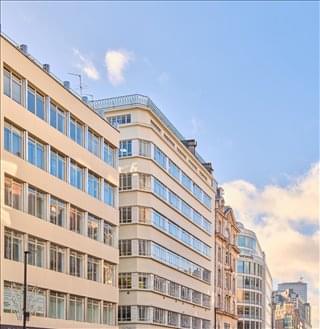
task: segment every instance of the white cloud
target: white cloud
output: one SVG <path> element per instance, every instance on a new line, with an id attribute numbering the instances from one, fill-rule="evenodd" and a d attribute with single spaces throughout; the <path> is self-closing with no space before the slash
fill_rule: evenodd
<path id="1" fill-rule="evenodd" d="M 320 163 L 312 166 L 307 174 L 292 181 L 289 185 L 282 187 L 275 184 L 266 186 L 260 189 L 248 182 L 241 180 L 234 181 L 223 184 L 227 203 L 231 205 L 235 211 L 238 220 L 242 222 L 250 229 L 255 231 L 264 250 L 265 250 L 268 263 L 275 282 L 297 280 L 302 276 L 308 284 L 309 299 L 312 306 L 312 318 L 313 328 L 320 328 L 319 315 L 319 289 L 320 285 L 319 274 L 319 239 L 320 235 L 319 226 L 319 185 Z M 307 235 L 298 231 L 297 226 L 307 225 L 315 227 Z"/>
<path id="2" fill-rule="evenodd" d="M 130 61 L 132 61 L 134 57 L 132 53 L 125 50 L 110 50 L 106 52 L 105 57 L 105 63 L 107 70 L 108 78 L 111 84 L 115 86 L 120 84 L 124 82 L 125 81 L 124 72 Z"/>
<path id="3" fill-rule="evenodd" d="M 99 73 L 94 65 L 90 59 L 85 56 L 77 49 L 73 49 L 73 51 L 74 55 L 78 58 L 79 62 L 78 64 L 77 62 L 77 67 L 89 78 L 93 80 L 97 80 L 100 78 Z"/>

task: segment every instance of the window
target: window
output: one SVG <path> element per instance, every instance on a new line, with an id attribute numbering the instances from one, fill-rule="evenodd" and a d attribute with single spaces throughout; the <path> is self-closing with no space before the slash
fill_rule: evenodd
<path id="1" fill-rule="evenodd" d="M 191 317 L 187 315 L 183 314 L 181 314 L 181 328 L 190 328 L 191 324 Z"/>
<path id="2" fill-rule="evenodd" d="M 22 104 L 22 81 L 19 77 L 12 73 L 8 70 L 4 68 L 3 72 L 4 72 L 3 80 L 4 82 L 3 89 L 4 87 L 4 94 L 9 97 L 11 98 L 20 104 Z"/>
<path id="3" fill-rule="evenodd" d="M 148 274 L 146 273 L 139 273 L 138 276 L 138 285 L 139 289 L 148 289 Z"/>
<path id="4" fill-rule="evenodd" d="M 70 184 L 75 187 L 81 190 L 83 190 L 83 171 L 85 170 L 76 163 L 72 161 L 71 160 L 70 167 Z"/>
<path id="5" fill-rule="evenodd" d="M 23 157 L 23 132 L 12 125 L 6 122 L 4 124 L 4 148 L 8 151 L 19 157 Z"/>
<path id="6" fill-rule="evenodd" d="M 72 206 L 70 208 L 70 216 L 69 220 L 70 230 L 78 233 L 81 234 L 83 233 L 84 217 L 84 212 Z"/>
<path id="7" fill-rule="evenodd" d="M 99 259 L 89 256 L 88 255 L 87 268 L 87 279 L 94 281 L 99 281 Z"/>
<path id="8" fill-rule="evenodd" d="M 180 209 L 180 198 L 174 193 L 170 191 L 169 192 L 169 203 L 175 208 Z"/>
<path id="9" fill-rule="evenodd" d="M 163 152 L 156 146 L 155 145 L 154 152 L 154 159 L 162 168 L 166 169 L 167 163 L 167 158 Z"/>
<path id="10" fill-rule="evenodd" d="M 210 282 L 210 271 L 207 270 L 194 263 L 193 263 L 182 257 L 153 242 L 151 245 L 151 249 L 152 257 L 178 270 L 189 274 L 195 277 L 202 279 L 203 281 Z"/>
<path id="11" fill-rule="evenodd" d="M 28 192 L 28 213 L 39 218 L 44 219 L 46 218 L 46 194 L 30 186 L 29 185 Z"/>
<path id="12" fill-rule="evenodd" d="M 203 318 L 202 323 L 202 329 L 210 329 L 210 321 L 208 320 L 204 320 Z"/>
<path id="13" fill-rule="evenodd" d="M 146 157 L 150 157 L 151 153 L 151 143 L 148 141 L 143 140 L 139 140 L 139 155 L 142 156 Z"/>
<path id="14" fill-rule="evenodd" d="M 169 161 L 169 172 L 171 176 L 172 176 L 179 181 L 180 179 L 180 170 L 170 159 Z"/>
<path id="15" fill-rule="evenodd" d="M 56 271 L 60 272 L 64 272 L 65 266 L 65 248 L 52 244 L 50 246 L 50 269 Z"/>
<path id="16" fill-rule="evenodd" d="M 22 210 L 23 208 L 23 184 L 7 176 L 5 176 L 5 203 L 8 207 L 9 206 L 18 210 Z"/>
<path id="17" fill-rule="evenodd" d="M 119 273 L 119 289 L 131 289 L 132 287 L 132 278 L 131 273 Z"/>
<path id="18" fill-rule="evenodd" d="M 29 86 L 28 85 L 27 100 L 27 109 L 34 114 L 43 120 L 45 120 L 45 111 L 44 100 L 44 96 L 39 93 L 33 88 Z"/>
<path id="19" fill-rule="evenodd" d="M 82 297 L 77 296 L 73 295 L 70 295 L 69 298 L 68 318 L 70 320 L 80 321 L 84 321 L 84 298 Z"/>
<path id="20" fill-rule="evenodd" d="M 131 123 L 131 114 L 126 114 L 122 115 L 114 116 L 107 118 L 107 119 L 111 125 L 116 127 L 121 124 L 126 124 Z"/>
<path id="21" fill-rule="evenodd" d="M 8 259 L 16 261 L 22 261 L 22 257 L 23 251 L 22 252 L 23 240 L 23 235 L 20 233 L 15 231 L 9 230 L 5 230 L 5 237 L 4 256 L 7 260 Z"/>
<path id="22" fill-rule="evenodd" d="M 167 200 L 167 189 L 161 182 L 156 179 L 154 179 L 154 193 L 157 195 L 161 198 L 165 200 Z"/>
<path id="23" fill-rule="evenodd" d="M 115 325 L 116 323 L 116 315 L 115 310 L 116 305 L 112 303 L 103 302 L 103 323 L 106 324 L 111 325 Z"/>
<path id="24" fill-rule="evenodd" d="M 193 183 L 193 193 L 196 197 L 198 200 L 202 201 L 202 191 L 201 189 L 197 184 Z"/>
<path id="25" fill-rule="evenodd" d="M 100 220 L 92 215 L 88 215 L 88 219 L 87 236 L 90 238 L 95 240 L 99 240 L 99 230 Z"/>
<path id="26" fill-rule="evenodd" d="M 158 323 L 165 324 L 165 310 L 158 308 L 154 308 L 153 311 L 153 321 L 154 323 Z"/>
<path id="27" fill-rule="evenodd" d="M 118 320 L 121 321 L 131 321 L 131 306 L 119 306 L 118 309 Z"/>
<path id="28" fill-rule="evenodd" d="M 64 111 L 56 106 L 55 104 L 51 103 L 50 106 L 50 125 L 58 130 L 63 133 L 65 133 L 65 131 L 66 123 L 65 125 L 66 120 L 65 118 L 66 116 Z"/>
<path id="29" fill-rule="evenodd" d="M 83 133 L 84 129 L 83 124 L 71 116 L 70 118 L 69 131 L 70 138 L 77 143 L 82 146 L 83 146 Z"/>
<path id="30" fill-rule="evenodd" d="M 151 176 L 148 174 L 141 174 L 140 172 L 139 177 L 139 188 L 143 190 L 148 190 L 148 191 L 150 190 Z"/>
<path id="31" fill-rule="evenodd" d="M 119 191 L 124 191 L 133 189 L 132 188 L 132 175 L 131 173 L 128 173 L 124 174 L 120 174 Z"/>
<path id="32" fill-rule="evenodd" d="M 11 75 L 12 89 L 12 94 L 11 96 L 13 100 L 20 104 L 22 104 L 22 79 L 14 74 Z"/>
<path id="33" fill-rule="evenodd" d="M 65 304 L 66 298 L 65 294 L 60 293 L 56 292 L 50 291 L 49 300 L 49 317 L 54 318 L 61 319 L 65 319 Z"/>
<path id="34" fill-rule="evenodd" d="M 182 205 L 181 210 L 184 215 L 188 218 L 191 218 L 191 208 L 188 204 L 183 201 L 182 200 Z"/>
<path id="35" fill-rule="evenodd" d="M 28 252 L 29 250 L 28 259 L 28 264 L 40 267 L 44 267 L 45 265 L 45 242 L 36 238 L 30 237 L 28 239 Z"/>
<path id="36" fill-rule="evenodd" d="M 191 191 L 192 189 L 192 181 L 187 175 L 182 172 L 182 185 L 186 188 Z"/>
<path id="37" fill-rule="evenodd" d="M 113 167 L 115 167 L 115 161 L 116 149 L 114 148 L 109 144 L 105 142 L 104 144 L 103 151 L 103 160 L 108 164 Z"/>
<path id="38" fill-rule="evenodd" d="M 132 221 L 132 207 L 120 207 L 119 210 L 119 215 L 120 223 L 122 224 L 127 223 L 131 223 Z"/>
<path id="39" fill-rule="evenodd" d="M 201 329 L 201 320 L 200 318 L 192 317 L 192 329 Z M 230 329 L 229 327 L 228 329 Z"/>
<path id="40" fill-rule="evenodd" d="M 179 298 L 180 294 L 180 285 L 178 283 L 172 282 L 170 280 L 169 285 L 169 295 L 173 297 Z"/>
<path id="41" fill-rule="evenodd" d="M 147 221 L 149 221 L 150 214 L 149 213 L 149 209 L 145 207 L 139 207 L 139 222 L 142 223 L 147 223 Z"/>
<path id="42" fill-rule="evenodd" d="M 191 289 L 187 287 L 183 286 L 181 286 L 181 299 L 188 301 L 191 301 Z"/>
<path id="43" fill-rule="evenodd" d="M 104 261 L 103 270 L 103 283 L 109 285 L 116 287 L 116 265 Z"/>
<path id="44" fill-rule="evenodd" d="M 119 157 L 133 156 L 132 155 L 132 140 L 124 140 L 120 141 Z"/>
<path id="45" fill-rule="evenodd" d="M 209 308 L 211 304 L 211 297 L 209 295 L 203 294 L 202 297 L 202 305 Z"/>
<path id="46" fill-rule="evenodd" d="M 33 306 L 30 312 L 32 315 L 37 316 L 44 317 L 46 314 L 46 304 L 47 306 L 46 299 L 46 292 L 44 289 L 40 289 L 36 287 L 32 286 L 28 286 L 27 297 L 27 305 L 31 303 L 33 304 Z"/>
<path id="47" fill-rule="evenodd" d="M 139 305 L 138 308 L 138 321 L 147 321 L 148 319 L 148 308 L 147 306 L 143 306 Z"/>
<path id="48" fill-rule="evenodd" d="M 53 150 L 51 150 L 50 155 L 50 171 L 51 175 L 55 176 L 60 179 L 63 180 L 65 180 L 65 173 L 66 163 L 65 156 L 64 156 Z"/>
<path id="49" fill-rule="evenodd" d="M 75 251 L 70 251 L 70 269 L 69 274 L 74 276 L 81 277 L 83 276 L 83 255 Z"/>
<path id="50" fill-rule="evenodd" d="M 66 203 L 56 198 L 51 196 L 50 199 L 50 222 L 53 224 L 63 227 L 65 226 L 66 210 Z"/>
<path id="51" fill-rule="evenodd" d="M 88 150 L 95 155 L 99 157 L 100 153 L 100 137 L 94 133 L 94 132 L 89 129 L 88 130 L 88 135 L 87 133 L 88 139 Z"/>
<path id="52" fill-rule="evenodd" d="M 201 293 L 197 291 L 193 290 L 192 291 L 192 301 L 193 303 L 201 305 Z"/>
<path id="53" fill-rule="evenodd" d="M 104 203 L 110 206 L 114 207 L 115 205 L 115 196 L 116 188 L 110 184 L 105 180 L 104 181 Z"/>
<path id="54" fill-rule="evenodd" d="M 162 293 L 166 293 L 166 281 L 165 279 L 160 277 L 156 275 L 154 277 L 154 290 Z"/>
<path id="55" fill-rule="evenodd" d="M 105 221 L 104 220 L 103 227 L 103 240 L 105 244 L 110 246 L 114 246 L 114 231 L 115 231 L 114 227 Z"/>
<path id="56" fill-rule="evenodd" d="M 132 246 L 131 244 L 132 240 L 119 240 L 119 250 L 120 256 L 128 256 L 132 255 Z"/>
<path id="57" fill-rule="evenodd" d="M 23 288 L 22 285 L 11 282 L 4 281 L 4 297 L 3 304 L 4 312 L 9 313 L 13 313 L 18 311 L 19 305 L 16 303 L 14 303 L 11 301 L 17 299 L 22 301 Z"/>
<path id="58" fill-rule="evenodd" d="M 45 146 L 41 143 L 30 137 L 28 139 L 28 161 L 32 164 L 38 167 L 38 168 L 45 169 Z"/>
<path id="59" fill-rule="evenodd" d="M 10 72 L 4 68 L 3 71 L 3 90 L 5 95 L 9 97 L 11 97 L 11 72 Z"/>
<path id="60" fill-rule="evenodd" d="M 174 326 L 178 326 L 179 320 L 179 314 L 175 312 L 169 311 L 168 312 L 168 325 Z"/>
<path id="61" fill-rule="evenodd" d="M 98 177 L 92 173 L 89 172 L 88 175 L 88 191 L 89 195 L 90 195 L 98 199 L 99 199 L 100 191 L 100 186 L 99 177 Z"/>
<path id="62" fill-rule="evenodd" d="M 139 255 L 142 256 L 146 256 L 150 255 L 149 247 L 150 243 L 148 240 L 138 240 L 139 242 Z"/>

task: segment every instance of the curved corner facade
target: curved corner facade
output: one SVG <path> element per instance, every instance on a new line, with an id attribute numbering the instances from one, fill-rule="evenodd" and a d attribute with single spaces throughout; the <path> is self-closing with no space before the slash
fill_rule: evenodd
<path id="1" fill-rule="evenodd" d="M 240 249 L 240 256 L 237 263 L 237 310 L 239 319 L 238 322 L 238 329 L 272 329 L 271 321 L 272 317 L 271 311 L 272 283 L 272 279 L 266 262 L 265 255 L 254 232 L 247 229 L 240 223 L 237 224 L 240 229 L 240 232 L 237 237 L 237 244 Z"/>
<path id="2" fill-rule="evenodd" d="M 22 324 L 22 294 L 24 252 L 28 250 L 28 282 L 27 305 L 30 316 L 27 326 L 31 328 L 117 328 L 117 316 L 118 292 L 117 283 L 118 261 L 118 174 L 116 157 L 120 133 L 99 116 L 51 75 L 48 66 L 43 67 L 21 48 L 1 36 L 0 90 L 1 98 L 0 136 L 1 168 L 1 216 L 0 237 L 1 245 L 0 290 L 1 294 L 0 303 L 1 328 L 19 328 Z"/>
<path id="3" fill-rule="evenodd" d="M 117 124 L 121 135 L 119 153 L 120 179 L 119 188 L 120 226 L 119 247 L 120 251 L 119 284 L 120 294 L 118 319 L 120 328 L 161 328 L 166 327 L 204 329 L 212 328 L 214 316 L 213 301 L 214 263 L 214 239 L 213 235 L 214 221 L 214 207 L 215 193 L 212 174 L 206 168 L 194 151 L 194 143 L 182 140 L 167 119 L 153 108 L 144 96 L 133 95 L 126 97 L 104 100 L 95 104 L 95 108 L 113 124 Z"/>

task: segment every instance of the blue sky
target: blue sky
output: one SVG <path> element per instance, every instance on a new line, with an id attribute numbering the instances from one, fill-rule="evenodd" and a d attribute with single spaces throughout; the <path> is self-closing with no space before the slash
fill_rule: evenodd
<path id="1" fill-rule="evenodd" d="M 95 81 L 84 76 L 86 92 L 100 98 L 133 93 L 140 93 L 150 96 L 154 101 L 187 138 L 195 137 L 198 141 L 198 149 L 205 159 L 213 162 L 217 179 L 221 182 L 242 178 L 261 186 L 270 182 L 285 184 L 291 177 L 303 173 L 319 158 L 317 141 L 318 137 L 318 15 L 317 2 L 145 2 L 132 3 L 93 2 L 2 2 L 2 30 L 19 43 L 27 43 L 31 54 L 44 63 L 50 63 L 53 72 L 64 80 L 71 80 L 73 87 L 77 88 L 77 82 L 66 73 L 79 71 L 73 49 L 77 49 L 93 62 L 101 78 Z M 106 51 L 111 49 L 122 49 L 131 54 L 132 58 L 124 73 L 125 81 L 115 87 L 108 81 L 104 58 Z"/>
<path id="2" fill-rule="evenodd" d="M 319 2 L 278 1 L 173 2 L 25 2 L 2 1 L 1 21 L 2 31 L 19 43 L 28 43 L 30 53 L 43 63 L 50 63 L 52 71 L 63 80 L 71 80 L 73 88 L 77 88 L 77 82 L 67 72 L 82 72 L 85 88 L 84 93 L 93 94 L 96 99 L 134 93 L 149 95 L 185 137 L 198 139 L 198 150 L 205 159 L 213 162 L 216 178 L 225 188 L 227 201 L 235 210 L 237 218 L 256 231 L 267 256 L 268 263 L 275 282 L 299 279 L 302 275 L 309 283 L 314 328 L 320 328 L 319 309 L 319 275 L 315 272 L 319 261 L 319 122 Z"/>

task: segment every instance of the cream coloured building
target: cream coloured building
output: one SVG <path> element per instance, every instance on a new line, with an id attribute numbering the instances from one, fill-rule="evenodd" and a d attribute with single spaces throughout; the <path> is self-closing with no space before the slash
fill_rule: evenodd
<path id="1" fill-rule="evenodd" d="M 161 328 L 166 327 L 198 329 L 212 329 L 214 324 L 214 301 L 213 294 L 214 272 L 214 221 L 215 181 L 212 174 L 211 164 L 205 163 L 195 150 L 195 140 L 185 140 L 181 135 L 149 98 L 141 95 L 131 95 L 95 101 L 93 105 L 97 112 L 108 119 L 110 123 L 119 127 L 121 138 L 119 151 L 120 159 L 120 172 L 119 195 L 120 218 L 119 247 L 120 251 L 119 282 L 120 295 L 118 319 L 120 328 Z"/>
<path id="2" fill-rule="evenodd" d="M 68 83 L 62 84 L 51 73 L 48 65 L 42 66 L 30 56 L 25 45 L 18 45 L 1 35 L 1 78 L 0 91 L 1 97 L 0 138 L 1 170 L 0 181 L 1 185 L 0 268 L 0 318 L 1 328 L 19 328 L 22 324 L 21 316 L 24 251 L 28 250 L 28 310 L 31 315 L 27 324 L 29 328 L 117 328 L 116 316 L 118 300 L 117 271 L 119 257 L 118 248 L 118 208 L 117 191 L 118 187 L 117 148 L 119 141 L 119 132 L 99 116 L 69 89 Z"/>
<path id="3" fill-rule="evenodd" d="M 223 190 L 220 186 L 217 191 L 216 200 L 215 238 L 215 250 L 216 254 L 215 261 L 215 295 L 216 329 L 237 329 L 237 320 L 236 293 L 236 262 L 240 251 L 236 244 L 236 237 L 239 232 L 232 208 L 225 206 L 223 192 Z"/>

